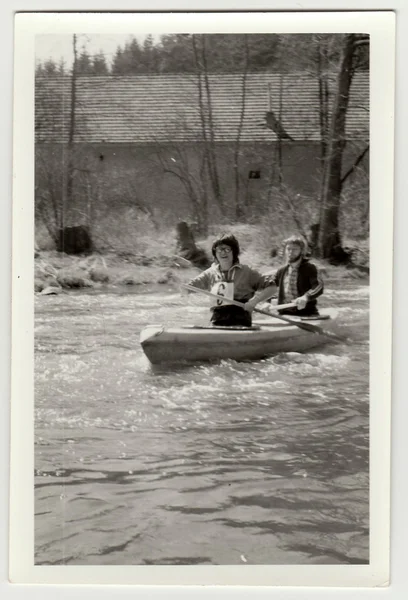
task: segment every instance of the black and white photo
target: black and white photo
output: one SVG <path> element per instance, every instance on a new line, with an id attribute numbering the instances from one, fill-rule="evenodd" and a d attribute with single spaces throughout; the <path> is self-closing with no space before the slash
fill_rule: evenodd
<path id="1" fill-rule="evenodd" d="M 20 583 L 151 583 L 162 577 L 164 583 L 236 584 L 295 585 L 382 585 L 388 578 L 390 389 L 392 273 L 393 14 L 351 13 L 110 14 L 33 14 L 16 18 L 14 201 L 14 288 L 15 308 L 13 360 L 25 368 L 13 371 L 12 458 L 11 572 Z M 23 544 L 17 532 L 32 523 L 32 532 Z M 115 567 L 130 567 L 119 579 Z"/>

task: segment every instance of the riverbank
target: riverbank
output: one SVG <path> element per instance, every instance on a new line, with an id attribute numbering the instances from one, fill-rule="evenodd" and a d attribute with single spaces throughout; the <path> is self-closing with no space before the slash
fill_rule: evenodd
<path id="1" fill-rule="evenodd" d="M 80 288 L 107 288 L 111 286 L 145 286 L 155 284 L 183 283 L 188 281 L 199 272 L 197 268 L 186 266 L 185 261 L 180 261 L 174 254 L 150 256 L 140 254 L 124 253 L 97 253 L 87 256 L 71 256 L 53 251 L 36 252 L 35 263 L 35 277 L 34 282 L 35 292 L 46 295 L 58 293 Z M 352 268 L 341 266 L 333 266 L 324 261 L 314 260 L 328 284 L 345 279 L 359 279 L 368 281 L 368 274 L 366 265 L 357 265 Z M 241 261 L 250 265 L 263 273 L 272 271 L 280 265 L 283 260 L 279 257 L 258 256 L 251 252 L 243 252 Z"/>
<path id="2" fill-rule="evenodd" d="M 37 252 L 35 260 L 35 275 L 34 284 L 36 293 L 58 293 L 59 291 L 82 288 L 92 288 L 113 285 L 143 285 L 155 283 L 162 284 L 169 283 L 174 278 L 176 266 L 172 257 L 161 256 L 153 259 L 142 255 L 108 253 L 102 254 L 98 253 L 87 256 L 71 256 L 53 251 Z"/>
<path id="3" fill-rule="evenodd" d="M 121 225 L 120 231 L 106 239 L 97 238 L 97 251 L 90 255 L 75 256 L 53 251 L 54 244 L 44 230 L 38 227 L 36 231 L 35 278 L 34 286 L 37 293 L 52 294 L 79 288 L 107 288 L 111 286 L 144 286 L 187 282 L 200 271 L 196 268 L 186 266 L 186 262 L 177 258 L 179 241 L 176 228 L 157 229 L 148 221 L 135 224 L 129 216 L 130 230 Z M 211 226 L 207 237 L 195 239 L 196 244 L 210 259 L 213 240 L 221 233 L 232 229 L 239 241 L 241 250 L 240 261 L 264 273 L 274 270 L 282 264 L 282 241 L 294 232 L 288 229 L 277 231 L 274 223 L 269 223 L 267 219 L 263 224 L 235 224 L 231 228 L 220 224 Z M 343 239 L 343 244 L 351 256 L 352 265 L 344 266 L 334 266 L 325 261 L 314 260 L 326 282 L 330 285 L 345 279 L 359 279 L 368 281 L 369 273 L 369 240 L 360 240 Z"/>

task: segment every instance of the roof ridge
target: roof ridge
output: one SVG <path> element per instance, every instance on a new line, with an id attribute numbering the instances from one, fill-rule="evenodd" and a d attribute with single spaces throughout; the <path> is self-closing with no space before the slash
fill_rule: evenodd
<path id="1" fill-rule="evenodd" d="M 100 79 L 109 79 L 113 78 L 117 79 L 146 78 L 166 78 L 175 77 L 186 78 L 199 75 L 200 73 L 193 72 L 185 73 L 176 73 L 147 73 L 125 74 L 108 74 L 104 75 L 92 74 L 77 74 L 77 78 Z M 277 72 L 262 72 L 252 71 L 244 72 L 239 71 L 231 73 L 224 73 L 208 72 L 207 75 L 211 77 L 218 77 L 223 79 L 227 77 L 246 76 L 269 77 L 273 76 L 294 77 L 301 75 L 315 79 L 317 77 L 309 71 Z M 71 79 L 72 75 L 68 73 L 60 74 L 56 73 L 51 75 L 41 74 L 36 74 L 36 79 L 55 80 L 63 78 Z M 369 77 L 369 71 L 356 71 L 353 77 Z M 334 75 L 337 74 L 337 70 L 327 72 Z"/>

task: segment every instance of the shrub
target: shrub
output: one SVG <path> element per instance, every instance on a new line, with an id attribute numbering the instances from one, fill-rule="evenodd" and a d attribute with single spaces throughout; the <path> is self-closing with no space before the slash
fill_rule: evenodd
<path id="1" fill-rule="evenodd" d="M 91 280 L 91 281 L 101 283 L 108 283 L 110 279 L 107 269 L 95 267 L 92 267 L 89 271 L 89 276 Z"/>
<path id="2" fill-rule="evenodd" d="M 57 279 L 58 283 L 64 288 L 76 288 L 93 287 L 93 283 L 88 277 L 84 276 L 84 272 L 79 269 L 71 268 L 62 269 L 58 274 Z"/>

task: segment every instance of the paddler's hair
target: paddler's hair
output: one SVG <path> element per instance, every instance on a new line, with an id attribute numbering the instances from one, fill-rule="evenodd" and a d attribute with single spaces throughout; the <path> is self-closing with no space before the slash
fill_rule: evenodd
<path id="1" fill-rule="evenodd" d="M 303 255 L 305 255 L 307 251 L 307 247 L 305 242 L 303 238 L 299 236 L 295 235 L 293 235 L 283 241 L 283 250 L 285 251 L 288 244 L 295 244 L 299 246 Z"/>
<path id="2" fill-rule="evenodd" d="M 230 247 L 232 251 L 233 257 L 233 263 L 237 262 L 240 253 L 240 249 L 238 241 L 233 234 L 228 234 L 226 233 L 221 235 L 213 242 L 212 247 L 212 255 L 216 260 L 216 248 L 221 245 L 226 245 Z"/>

